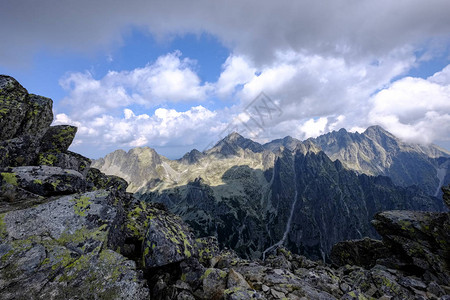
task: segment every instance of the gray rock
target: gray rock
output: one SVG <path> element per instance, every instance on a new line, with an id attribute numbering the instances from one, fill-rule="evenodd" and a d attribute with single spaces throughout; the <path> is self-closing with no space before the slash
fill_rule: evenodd
<path id="1" fill-rule="evenodd" d="M 0 168 L 31 165 L 34 165 L 39 153 L 39 147 L 40 141 L 36 137 L 28 135 L 22 135 L 12 139 L 0 141 Z"/>
<path id="2" fill-rule="evenodd" d="M 27 101 L 28 93 L 14 78 L 8 76 L 0 75 L 0 140 L 4 140 L 11 139 L 17 135 L 17 133 L 21 131 L 21 125 L 27 113 L 28 109 Z"/>
<path id="3" fill-rule="evenodd" d="M 122 222 L 120 211 L 114 204 L 115 200 L 113 195 L 103 190 L 93 192 L 64 196 L 38 206 L 9 212 L 0 215 L 0 278 L 2 299 L 7 299 L 47 297 L 58 299 L 90 298 L 94 295 L 99 298 L 118 299 L 144 299 L 148 298 L 148 290 L 140 272 L 136 271 L 136 263 L 111 250 L 121 245 L 113 242 L 117 229 L 115 224 Z"/>
<path id="4" fill-rule="evenodd" d="M 41 144 L 41 152 L 53 151 L 54 152 L 63 152 L 67 151 L 73 140 L 77 131 L 77 127 L 68 125 L 59 125 L 55 126 L 51 126 L 45 133 L 42 139 Z"/>
<path id="5" fill-rule="evenodd" d="M 377 214 L 372 222 L 376 229 L 383 237 L 383 241 L 389 248 L 392 253 L 397 254 L 397 258 L 403 263 L 403 268 L 416 269 L 418 277 L 423 275 L 424 271 L 429 281 L 433 280 L 437 280 L 439 284 L 450 285 L 450 271 L 448 268 L 446 260 L 450 251 L 450 213 L 444 213 L 418 212 L 410 211 L 388 211 Z"/>
<path id="6" fill-rule="evenodd" d="M 330 258 L 335 265 L 340 266 L 348 264 L 361 266 L 368 269 L 374 267 L 378 258 L 384 258 L 392 255 L 387 248 L 381 241 L 368 238 L 363 238 L 365 239 L 344 241 L 335 244 L 331 249 Z"/>
<path id="7" fill-rule="evenodd" d="M 144 264 L 147 267 L 157 267 L 184 260 L 193 256 L 197 256 L 194 237 L 188 226 L 181 220 L 181 218 L 166 211 L 156 209 L 155 207 L 150 207 L 146 210 L 146 214 L 148 221 L 148 228 L 144 238 L 142 251 Z"/>
<path id="8" fill-rule="evenodd" d="M 237 272 L 233 269 L 231 269 L 228 274 L 227 284 L 227 288 L 239 287 L 243 289 L 250 289 L 250 286 L 241 274 Z"/>
<path id="9" fill-rule="evenodd" d="M 49 152 L 43 152 L 39 153 L 38 159 L 37 161 L 37 165 L 44 165 L 58 167 L 65 169 L 69 169 L 77 171 L 81 173 L 85 178 L 90 168 L 91 160 L 79 154 L 68 151 L 64 152 L 59 152 L 51 151 Z"/>
<path id="10" fill-rule="evenodd" d="M 17 179 L 18 186 L 32 193 L 42 196 L 46 196 L 70 194 L 86 191 L 86 183 L 82 175 L 76 171 L 57 167 L 41 166 L 37 167 L 29 166 L 24 166 L 20 167 L 11 168 L 10 176 L 15 176 Z"/>
<path id="11" fill-rule="evenodd" d="M 203 299 L 222 299 L 223 295 L 226 288 L 226 284 L 227 272 L 218 269 L 210 268 L 205 271 L 202 277 L 203 293 L 202 295 Z"/>

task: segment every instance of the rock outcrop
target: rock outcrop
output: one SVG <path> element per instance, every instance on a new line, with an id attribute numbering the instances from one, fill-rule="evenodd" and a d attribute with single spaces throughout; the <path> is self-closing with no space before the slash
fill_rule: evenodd
<path id="1" fill-rule="evenodd" d="M 135 262 L 121 254 L 119 250 L 126 243 L 122 227 L 126 222 L 126 214 L 131 198 L 125 191 L 127 184 L 124 180 L 102 174 L 97 170 L 88 168 L 91 160 L 67 150 L 75 137 L 76 128 L 72 126 L 50 126 L 52 119 L 52 100 L 30 94 L 11 77 L 0 75 L 0 103 L 1 107 L 0 158 L 1 179 L 0 184 L 0 299 L 128 299 L 147 299 L 149 295 L 147 283 Z"/>

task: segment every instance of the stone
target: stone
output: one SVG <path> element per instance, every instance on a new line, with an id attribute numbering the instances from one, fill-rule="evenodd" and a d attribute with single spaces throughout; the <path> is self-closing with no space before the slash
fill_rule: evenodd
<path id="1" fill-rule="evenodd" d="M 272 296 L 276 299 L 281 299 L 286 298 L 286 295 L 282 292 L 278 291 L 274 289 L 271 289 L 270 292 Z"/>
<path id="2" fill-rule="evenodd" d="M 41 145 L 41 152 L 53 151 L 54 152 L 63 152 L 67 151 L 73 140 L 77 131 L 77 127 L 69 125 L 59 125 L 55 126 L 52 126 L 47 130 L 42 138 Z"/>
<path id="3" fill-rule="evenodd" d="M 446 186 L 444 186 L 441 188 L 443 193 L 443 198 L 444 202 L 449 209 L 450 209 L 450 184 Z"/>
<path id="4" fill-rule="evenodd" d="M 250 289 L 250 286 L 242 275 L 234 270 L 235 269 L 230 269 L 229 273 L 228 274 L 227 284 L 227 288 L 239 287 L 245 289 Z"/>
<path id="5" fill-rule="evenodd" d="M 11 174 L 8 176 L 15 176 L 17 181 L 18 186 L 34 194 L 42 196 L 48 196 L 68 194 L 72 194 L 86 191 L 86 183 L 83 177 L 79 172 L 72 170 L 64 169 L 57 167 L 41 166 L 37 167 L 31 166 L 24 166 L 12 168 L 10 173 L 1 173 L 4 174 Z"/>
<path id="6" fill-rule="evenodd" d="M 365 239 L 344 241 L 336 243 L 331 249 L 330 258 L 333 263 L 338 266 L 343 266 L 347 264 L 360 266 L 369 269 L 376 265 L 377 259 L 386 257 L 390 255 L 388 248 L 381 241 L 368 238 L 363 238 Z"/>
<path id="7" fill-rule="evenodd" d="M 35 165 L 35 163 L 39 153 L 39 147 L 40 141 L 35 137 L 28 135 L 22 135 L 13 139 L 0 141 L 0 168 L 10 167 L 31 165 Z"/>
<path id="8" fill-rule="evenodd" d="M 44 165 L 58 167 L 65 169 L 69 169 L 77 171 L 82 174 L 85 179 L 90 169 L 91 160 L 79 154 L 70 151 L 62 152 L 49 151 L 45 152 L 40 152 L 37 161 L 36 165 Z"/>
<path id="9" fill-rule="evenodd" d="M 208 268 L 202 276 L 203 294 L 204 299 L 222 299 L 226 286 L 227 273 L 221 270 L 213 268 Z"/>
<path id="10" fill-rule="evenodd" d="M 377 230 L 383 237 L 383 241 L 394 255 L 403 262 L 402 268 L 410 270 L 416 270 L 417 276 L 421 276 L 423 273 L 430 278 L 435 278 L 439 284 L 449 285 L 450 281 L 450 271 L 447 265 L 446 258 L 450 250 L 450 213 L 444 213 L 420 212 L 412 211 L 387 211 L 376 214 L 372 223 Z"/>
<path id="11" fill-rule="evenodd" d="M 198 255 L 195 246 L 195 240 L 193 234 L 187 225 L 181 219 L 181 218 L 166 211 L 157 209 L 156 207 L 149 207 L 145 209 L 146 218 L 148 222 L 148 228 L 144 236 L 142 249 L 144 266 L 149 267 L 157 267 L 181 261 L 188 258 Z M 127 226 L 130 227 L 130 221 Z"/>
<path id="12" fill-rule="evenodd" d="M 27 101 L 28 94 L 27 90 L 20 85 L 14 78 L 0 74 L 0 140 L 6 140 L 11 139 L 17 136 L 17 133 L 20 133 L 23 120 L 26 116 L 28 109 Z"/>
<path id="13" fill-rule="evenodd" d="M 214 267 L 211 263 L 211 258 L 216 257 L 220 254 L 219 244 L 218 243 L 217 237 L 211 236 L 209 237 L 205 237 L 196 239 L 195 242 L 195 246 L 197 250 L 199 258 L 199 261 L 207 267 Z"/>
<path id="14" fill-rule="evenodd" d="M 148 299 L 149 292 L 142 275 L 136 268 L 136 264 L 110 249 L 121 245 L 114 237 L 118 229 L 114 226 L 122 217 L 120 212 L 114 204 L 115 200 L 113 195 L 103 190 L 93 192 L 63 196 L 35 207 L 7 212 L 0 215 L 0 281 L 2 285 L 2 299 L 33 298 L 41 297 L 58 298 L 91 298 L 94 293 L 99 298 L 119 298 Z"/>

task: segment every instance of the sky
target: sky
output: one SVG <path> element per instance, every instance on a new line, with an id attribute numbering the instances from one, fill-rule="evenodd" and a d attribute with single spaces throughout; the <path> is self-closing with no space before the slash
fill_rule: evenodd
<path id="1" fill-rule="evenodd" d="M 332 1 L 302 0 L 217 1 L 203 0 L 192 1 L 40 0 L 2 0 L 0 4 L 0 74 L 12 75 L 31 93 L 53 98 L 54 124 L 71 124 L 78 127 L 78 133 L 70 149 L 91 158 L 99 158 L 114 150 L 143 146 L 150 146 L 169 158 L 178 158 L 191 149 L 205 150 L 233 130 L 262 143 L 289 135 L 302 140 L 342 128 L 362 133 L 368 126 L 379 125 L 405 141 L 424 144 L 433 143 L 450 150 L 450 0 L 336 0 Z"/>

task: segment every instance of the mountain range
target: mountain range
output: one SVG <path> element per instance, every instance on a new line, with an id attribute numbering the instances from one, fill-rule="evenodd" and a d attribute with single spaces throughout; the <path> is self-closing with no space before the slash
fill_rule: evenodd
<path id="1" fill-rule="evenodd" d="M 380 127 L 374 126 L 361 133 L 351 133 L 343 129 L 303 141 L 288 136 L 262 145 L 233 132 L 210 149 L 202 152 L 194 149 L 177 160 L 170 160 L 149 147 L 135 148 L 128 151 L 117 150 L 93 162 L 93 166 L 106 174 L 120 176 L 129 183 L 128 190 L 144 201 L 164 203 L 171 211 L 179 215 L 194 229 L 197 237 L 216 235 L 221 246 L 234 249 L 243 257 L 264 257 L 282 244 L 295 253 L 303 254 L 311 258 L 326 260 L 333 244 L 343 240 L 367 237 L 379 237 L 369 222 L 377 212 L 394 209 L 406 209 L 436 211 L 446 210 L 441 199 L 440 186 L 450 182 L 449 162 L 450 152 L 433 145 L 422 145 L 405 143 Z"/>

